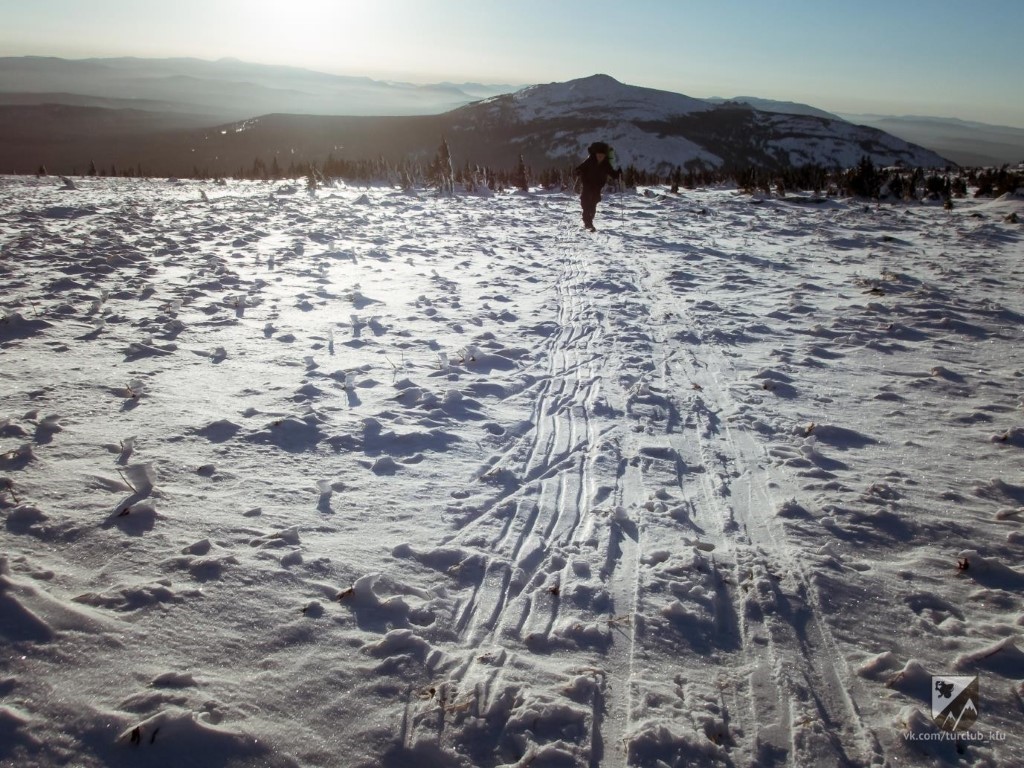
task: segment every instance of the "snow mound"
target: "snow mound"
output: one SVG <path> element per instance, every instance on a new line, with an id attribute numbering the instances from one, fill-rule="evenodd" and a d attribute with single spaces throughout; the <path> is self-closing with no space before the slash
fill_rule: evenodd
<path id="1" fill-rule="evenodd" d="M 251 760 L 266 756 L 270 751 L 270 747 L 254 737 L 213 726 L 203 721 L 202 715 L 176 708 L 168 708 L 148 718 L 129 726 L 117 736 L 117 741 L 126 748 L 139 750 L 146 753 L 146 760 L 158 759 L 163 764 L 175 764 L 184 765 L 192 763 L 197 755 L 202 755 L 203 762 L 210 765 L 228 764 L 236 760 Z"/>

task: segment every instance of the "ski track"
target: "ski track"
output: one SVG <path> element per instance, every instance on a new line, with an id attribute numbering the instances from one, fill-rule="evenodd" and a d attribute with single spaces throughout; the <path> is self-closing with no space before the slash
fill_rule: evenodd
<path id="1" fill-rule="evenodd" d="M 703 542 L 711 552 L 706 563 L 717 591 L 722 616 L 715 616 L 720 635 L 737 634 L 733 663 L 746 673 L 729 678 L 735 689 L 722 694 L 732 704 L 728 727 L 722 724 L 723 739 L 746 742 L 746 751 L 761 765 L 865 765 L 879 759 L 879 749 L 847 691 L 853 683 L 818 607 L 818 599 L 773 512 L 778 506 L 767 456 L 747 431 L 733 429 L 721 414 L 736 410 L 723 383 L 739 376 L 718 344 L 702 340 L 687 357 L 662 365 L 664 392 L 691 390 L 684 428 L 670 439 L 680 465 L 694 469 L 681 483 Z M 683 323 L 701 337 L 701 320 L 687 313 Z M 734 281 L 743 277 L 741 269 L 728 276 Z M 772 293 L 770 277 L 761 290 Z"/>
<path id="2" fill-rule="evenodd" d="M 558 331 L 546 342 L 542 355 L 547 362 L 540 386 L 527 394 L 533 401 L 530 431 L 501 457 L 488 474 L 515 475 L 515 490 L 491 503 L 512 508 L 507 521 L 485 550 L 484 578 L 460 608 L 455 626 L 471 657 L 446 683 L 446 696 L 458 711 L 467 704 L 477 717 L 486 717 L 498 694 L 503 667 L 517 651 L 504 648 L 511 641 L 522 651 L 546 650 L 561 616 L 564 596 L 573 586 L 572 566 L 567 560 L 594 532 L 595 458 L 602 449 L 602 437 L 589 412 L 602 387 L 599 352 L 604 326 L 594 322 L 594 309 L 588 295 L 590 268 L 586 252 L 569 236 L 557 251 L 559 274 L 554 289 Z M 615 558 L 602 554 L 597 565 L 608 570 L 608 580 L 615 584 L 616 609 L 628 616 L 635 600 L 636 541 Z M 595 695 L 589 737 L 593 751 L 602 752 L 604 735 L 594 725 L 605 718 L 603 695 Z M 471 525 L 451 541 L 475 538 Z M 455 748 L 443 728 L 439 739 L 446 747 Z M 625 587 L 620 587 L 616 571 L 625 571 Z M 622 713 L 613 712 L 612 721 L 624 719 Z M 612 684 L 602 675 L 605 688 Z M 626 665 L 632 649 L 626 648 Z"/>
<path id="3" fill-rule="evenodd" d="M 768 514 L 775 508 L 761 450 L 753 442 L 725 426 L 716 413 L 728 408 L 727 394 L 717 381 L 735 375 L 713 342 L 699 344 L 693 358 L 677 365 L 678 347 L 659 334 L 657 292 L 648 288 L 657 278 L 647 266 L 650 244 L 598 233 L 592 240 L 567 239 L 554 251 L 561 270 L 554 288 L 558 331 L 545 344 L 543 382 L 533 392 L 532 429 L 503 454 L 488 474 L 516 477 L 513 490 L 490 504 L 511 508 L 506 522 L 484 548 L 483 578 L 460 607 L 455 626 L 468 659 L 442 685 L 455 716 L 444 716 L 437 740 L 452 753 L 459 753 L 458 735 L 465 711 L 481 719 L 492 719 L 507 668 L 521 655 L 566 649 L 588 650 L 564 608 L 578 581 L 573 570 L 599 573 L 608 599 L 606 623 L 590 636 L 598 653 L 583 665 L 598 671 L 588 733 L 576 739 L 592 765 L 617 766 L 670 758 L 684 748 L 678 743 L 652 752 L 641 737 L 645 718 L 634 706 L 648 695 L 648 675 L 637 676 L 637 646 L 650 667 L 675 666 L 674 690 L 715 748 L 703 755 L 709 763 L 731 763 L 729 751 L 738 748 L 761 765 L 868 765 L 880 751 L 847 692 L 850 674 L 838 664 L 835 643 L 817 610 L 814 592 Z M 650 661 L 668 652 L 645 644 L 644 617 L 657 609 L 643 604 L 641 562 L 655 548 L 646 540 L 645 512 L 676 494 L 686 506 L 695 537 L 678 547 L 696 544 L 694 566 L 702 574 L 673 585 L 679 595 L 696 586 L 714 594 L 707 626 L 695 627 L 713 645 L 685 662 L 664 657 L 657 666 Z M 609 360 L 607 337 L 631 340 L 630 360 Z M 468 525 L 445 543 L 479 542 L 476 526 Z M 630 418 L 604 424 L 601 408 Z M 706 653 L 713 653 L 718 673 L 708 680 Z M 570 632 L 558 638 L 556 630 L 565 612 Z M 419 734 L 406 740 L 409 747 L 436 734 Z M 700 327 L 693 317 L 682 317 L 684 326 Z M 433 725 L 432 706 L 420 718 Z"/>

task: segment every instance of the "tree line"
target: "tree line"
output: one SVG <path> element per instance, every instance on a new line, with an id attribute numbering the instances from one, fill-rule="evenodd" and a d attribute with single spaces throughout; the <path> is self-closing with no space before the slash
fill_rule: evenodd
<path id="1" fill-rule="evenodd" d="M 785 194 L 787 190 L 811 191 L 823 195 L 889 200 L 950 200 L 967 195 L 970 186 L 978 197 L 996 197 L 1024 186 L 1024 173 L 1005 165 L 1000 168 L 947 168 L 940 171 L 900 166 L 877 167 L 866 154 L 854 168 L 828 168 L 816 165 L 770 169 L 760 167 L 716 168 L 696 164 L 688 167 L 678 166 L 669 173 L 655 173 L 629 165 L 623 168 L 622 184 L 627 187 L 666 185 L 674 192 L 701 187 L 732 184 L 749 193 Z M 263 181 L 305 178 L 312 188 L 335 180 L 357 185 L 386 184 L 408 188 L 421 187 L 433 188 L 442 194 L 453 194 L 457 188 L 471 193 L 485 189 L 497 192 L 512 189 L 573 190 L 576 184 L 575 163 L 533 169 L 520 154 L 514 166 L 499 168 L 467 162 L 454 165 L 448 143 L 443 137 L 434 157 L 393 161 L 380 157 L 371 160 L 328 157 L 321 162 L 292 160 L 284 167 L 275 156 L 268 162 L 257 156 L 250 166 L 237 168 L 235 172 L 222 177 L 197 167 L 183 177 L 203 180 L 217 178 Z M 105 169 L 90 162 L 84 176 L 150 177 L 141 165 Z M 46 169 L 41 165 L 37 175 L 46 175 Z"/>

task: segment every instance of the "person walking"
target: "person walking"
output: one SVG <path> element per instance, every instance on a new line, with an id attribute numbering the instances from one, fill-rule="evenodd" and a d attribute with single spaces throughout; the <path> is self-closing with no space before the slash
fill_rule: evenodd
<path id="1" fill-rule="evenodd" d="M 576 168 L 576 173 L 581 185 L 581 197 L 582 215 L 584 226 L 591 231 L 596 231 L 593 221 L 596 213 L 597 205 L 601 199 L 601 192 L 609 177 L 617 179 L 621 177 L 621 170 L 614 168 L 612 162 L 613 150 L 606 142 L 594 142 L 588 148 L 588 158 Z"/>

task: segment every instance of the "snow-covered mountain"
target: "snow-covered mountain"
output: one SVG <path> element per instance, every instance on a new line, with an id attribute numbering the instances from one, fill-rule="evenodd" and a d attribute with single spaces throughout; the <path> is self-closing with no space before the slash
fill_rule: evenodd
<path id="1" fill-rule="evenodd" d="M 512 168 L 520 156 L 535 169 L 573 164 L 581 160 L 589 143 L 600 139 L 615 145 L 620 164 L 663 174 L 679 168 L 736 169 L 799 166 L 851 167 L 866 155 L 877 165 L 903 164 L 918 167 L 939 167 L 951 164 L 939 155 L 874 128 L 853 125 L 837 118 L 767 112 L 737 103 L 714 104 L 681 94 L 624 84 L 607 75 L 533 86 L 475 101 L 456 86 L 446 85 L 433 89 L 461 107 L 437 114 L 373 117 L 357 114 L 337 115 L 337 88 L 344 79 L 348 105 L 378 98 L 382 84 L 362 78 L 342 78 L 279 67 L 249 69 L 249 64 L 176 61 L 141 64 L 133 71 L 124 64 L 90 63 L 84 68 L 103 72 L 121 83 L 129 70 L 137 77 L 133 86 L 118 92 L 121 99 L 146 97 L 164 104 L 177 104 L 174 88 L 187 86 L 193 112 L 142 109 L 116 111 L 96 104 L 61 105 L 57 116 L 43 93 L 36 104 L 25 94 L 9 94 L 19 105 L 0 106 L 0 170 L 32 173 L 42 164 L 52 172 L 71 173 L 95 162 L 101 167 L 146 167 L 150 172 L 183 175 L 199 169 L 215 174 L 231 174 L 260 158 L 284 164 L 325 161 L 329 156 L 351 160 L 432 158 L 442 137 L 447 137 L 456 162 Z M 199 122 L 205 108 L 216 101 L 233 114 L 246 114 L 244 120 Z M 411 102 L 431 97 L 411 86 L 403 86 Z M 13 60 L 0 60 L 0 89 L 5 88 L 4 69 Z M 48 63 L 63 76 L 71 76 L 60 60 Z M 245 82 L 224 79 L 244 71 L 250 74 Z M 267 107 L 261 112 L 239 113 L 246 105 Z M 111 94 L 99 89 L 90 98 L 109 99 Z"/>
<path id="2" fill-rule="evenodd" d="M 568 114 L 573 114 L 612 119 L 650 120 L 656 118 L 671 118 L 680 115 L 706 111 L 713 107 L 709 102 L 672 92 L 624 84 L 605 74 L 598 74 L 591 77 L 524 88 L 508 96 L 499 95 L 485 101 L 484 105 L 504 115 L 510 102 L 519 121 L 559 119 Z"/>
<path id="3" fill-rule="evenodd" d="M 535 86 L 448 82 L 424 85 L 336 75 L 294 67 L 263 65 L 235 60 L 108 58 L 70 60 L 53 57 L 0 57 L 0 123 L 14 124 L 34 140 L 11 146 L 11 139 L 0 126 L 0 137 L 9 147 L 0 147 L 0 170 L 27 169 L 38 149 L 48 144 L 48 132 L 34 124 L 35 119 L 52 120 L 48 105 L 143 111 L 148 115 L 110 113 L 104 123 L 110 127 L 123 117 L 130 124 L 121 136 L 208 126 L 273 114 L 345 116 L 434 116 L 484 100 L 502 115 L 513 105 L 518 120 L 565 120 L 573 115 L 618 122 L 614 132 L 624 158 L 627 146 L 637 167 L 657 167 L 668 156 L 711 165 L 751 162 L 770 165 L 788 161 L 788 155 L 826 164 L 855 162 L 861 157 L 855 145 L 865 140 L 873 157 L 926 165 L 937 163 L 934 156 L 922 156 L 875 134 L 852 136 L 843 129 L 836 144 L 829 128 L 809 123 L 762 121 L 758 124 L 717 125 L 721 114 L 715 111 L 744 103 L 761 113 L 809 116 L 870 127 L 932 150 L 946 160 L 966 165 L 1016 163 L 1024 157 L 1022 130 L 940 118 L 897 118 L 874 115 L 835 115 L 809 105 L 750 96 L 697 98 L 660 90 L 626 85 L 606 75 Z M 62 145 L 50 165 L 63 161 L 79 167 L 93 156 L 115 159 L 110 142 L 95 142 L 90 128 L 101 116 L 83 112 L 80 127 L 72 110 L 62 110 L 60 120 L 67 133 L 82 133 L 80 145 Z M 652 144 L 646 128 L 634 129 L 633 122 L 674 121 L 679 115 L 691 116 L 690 132 L 713 134 L 699 140 L 673 130 L 657 130 L 659 141 Z M 546 153 L 529 144 L 524 154 L 540 164 L 578 155 L 579 143 L 565 134 Z M 732 141 L 717 141 L 713 135 L 722 131 L 794 134 L 764 139 L 765 147 L 737 150 Z"/>
<path id="4" fill-rule="evenodd" d="M 648 171 L 669 172 L 675 167 L 697 164 L 712 168 L 757 166 L 769 168 L 815 164 L 830 167 L 849 167 L 866 155 L 879 165 L 902 163 L 911 166 L 934 167 L 950 164 L 939 155 L 873 128 L 852 125 L 838 118 L 762 111 L 749 106 L 732 102 L 717 104 L 679 94 L 623 84 L 605 74 L 567 82 L 533 86 L 509 95 L 500 95 L 455 111 L 455 129 L 465 134 L 498 134 L 537 163 L 565 162 L 578 156 L 582 147 L 598 139 L 613 143 L 622 161 Z"/>

